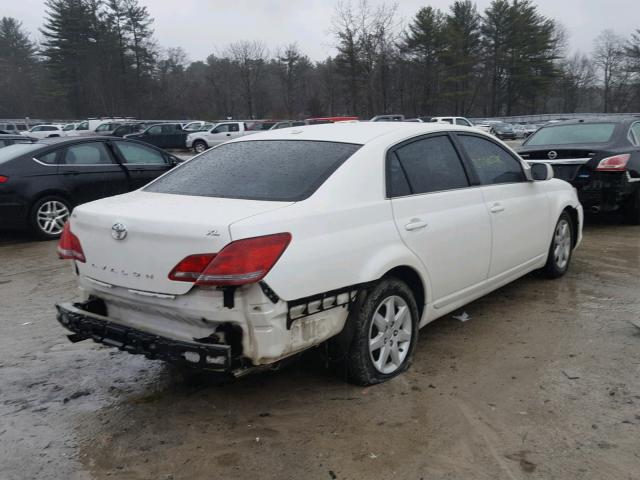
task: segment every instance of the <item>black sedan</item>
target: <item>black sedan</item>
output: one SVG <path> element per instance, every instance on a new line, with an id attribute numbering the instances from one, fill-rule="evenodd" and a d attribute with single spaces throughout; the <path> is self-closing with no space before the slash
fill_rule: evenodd
<path id="1" fill-rule="evenodd" d="M 511 140 L 516 139 L 516 133 L 514 129 L 513 125 L 505 123 L 497 123 L 492 125 L 492 133 L 497 137 L 502 140 L 507 140 L 507 139 Z"/>
<path id="2" fill-rule="evenodd" d="M 32 143 L 35 139 L 34 138 L 21 135 L 7 134 L 0 134 L 0 148 L 16 144 Z"/>
<path id="3" fill-rule="evenodd" d="M 143 131 L 147 128 L 147 124 L 143 122 L 139 122 L 135 123 L 128 123 L 122 124 L 114 130 L 110 135 L 118 137 L 123 137 L 129 134 L 135 134 L 139 133 Z"/>
<path id="4" fill-rule="evenodd" d="M 179 163 L 180 159 L 152 146 L 137 141 L 108 137 L 72 137 L 40 140 L 34 143 L 13 145 L 0 149 L 0 228 L 31 228 L 35 234 L 44 239 L 52 239 L 58 237 L 74 206 L 86 202 L 138 189 Z"/>
<path id="5" fill-rule="evenodd" d="M 186 139 L 188 132 L 183 129 L 181 124 L 177 123 L 163 123 L 151 126 L 142 132 L 134 134 L 125 135 L 125 138 L 134 139 L 142 141 L 164 149 L 186 149 Z"/>
<path id="6" fill-rule="evenodd" d="M 629 223 L 640 224 L 640 117 L 607 117 L 602 119 L 579 120 L 548 124 L 529 137 L 518 150 L 522 158 L 532 163 L 541 161 L 553 165 L 555 177 L 565 180 L 573 185 L 577 190 L 585 211 L 593 213 L 621 212 Z"/>

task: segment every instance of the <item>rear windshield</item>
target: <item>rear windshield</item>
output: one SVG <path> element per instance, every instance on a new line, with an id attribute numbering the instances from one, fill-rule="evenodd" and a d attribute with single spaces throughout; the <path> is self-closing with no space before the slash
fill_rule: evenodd
<path id="1" fill-rule="evenodd" d="M 345 161 L 359 149 L 361 145 L 333 142 L 298 140 L 256 140 L 224 144 L 208 151 L 191 160 L 149 185 L 145 190 L 151 192 L 198 196 L 275 201 L 299 201 L 308 197 Z"/>
<path id="2" fill-rule="evenodd" d="M 0 164 L 18 157 L 29 153 L 37 150 L 43 147 L 43 144 L 35 143 L 23 143 L 19 144 L 14 144 L 0 149 Z"/>
<path id="3" fill-rule="evenodd" d="M 559 125 L 544 127 L 531 136 L 525 145 L 529 146 L 550 145 L 602 143 L 606 143 L 610 141 L 613 135 L 616 123 L 580 123 L 582 124 Z"/>

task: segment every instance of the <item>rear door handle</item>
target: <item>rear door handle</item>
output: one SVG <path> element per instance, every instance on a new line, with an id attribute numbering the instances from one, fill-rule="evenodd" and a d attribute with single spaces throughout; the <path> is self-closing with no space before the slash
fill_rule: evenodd
<path id="1" fill-rule="evenodd" d="M 405 230 L 410 231 L 418 230 L 427 227 L 427 223 L 421 220 L 417 219 L 412 219 L 409 223 L 404 226 Z"/>
<path id="2" fill-rule="evenodd" d="M 505 208 L 502 204 L 498 203 L 496 203 L 490 208 L 490 212 L 493 213 L 497 213 L 501 212 L 505 210 Z"/>

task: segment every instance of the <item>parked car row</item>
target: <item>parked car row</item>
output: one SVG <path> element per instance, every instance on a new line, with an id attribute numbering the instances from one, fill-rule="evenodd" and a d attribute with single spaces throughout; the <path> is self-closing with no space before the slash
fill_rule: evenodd
<path id="1" fill-rule="evenodd" d="M 584 216 L 574 188 L 553 177 L 551 166 L 542 163 L 528 164 L 495 137 L 471 128 L 445 123 L 357 122 L 290 129 L 276 129 L 238 137 L 204 152 L 138 190 L 77 206 L 65 226 L 60 216 L 69 217 L 69 208 L 46 197 L 35 204 L 34 221 L 63 230 L 58 249 L 61 258 L 72 260 L 85 301 L 57 305 L 59 322 L 74 334 L 73 341 L 89 339 L 133 353 L 202 369 L 240 374 L 273 366 L 311 347 L 329 342 L 330 361 L 342 364 L 351 382 L 365 386 L 385 381 L 405 371 L 412 361 L 420 327 L 536 269 L 553 279 L 568 271 L 573 250 L 580 242 Z M 54 153 L 52 145 L 25 152 L 15 164 L 25 169 L 22 179 L 53 159 L 64 178 L 69 148 L 79 148 L 65 139 Z M 141 148 L 140 143 L 107 138 L 93 141 L 91 158 L 126 174 L 131 163 L 123 157 L 127 146 Z M 240 134 L 243 122 L 228 122 L 227 135 L 235 124 Z M 169 159 L 162 157 L 164 170 L 171 168 Z"/>
<path id="2" fill-rule="evenodd" d="M 137 141 L 110 137 L 73 137 L 69 138 L 48 138 L 29 143 L 15 144 L 0 149 L 0 225 L 4 228 L 29 228 L 40 238 L 51 239 L 59 236 L 73 208 L 77 205 L 98 199 L 131 191 L 141 187 L 179 163 L 180 159 L 157 148 Z"/>
<path id="3" fill-rule="evenodd" d="M 529 162 L 544 162 L 552 165 L 555 176 L 568 182 L 577 189 L 580 200 L 586 211 L 593 214 L 617 212 L 622 214 L 629 223 L 640 224 L 640 117 L 615 118 L 610 118 L 570 121 L 546 124 L 529 137 L 518 150 L 521 157 Z"/>

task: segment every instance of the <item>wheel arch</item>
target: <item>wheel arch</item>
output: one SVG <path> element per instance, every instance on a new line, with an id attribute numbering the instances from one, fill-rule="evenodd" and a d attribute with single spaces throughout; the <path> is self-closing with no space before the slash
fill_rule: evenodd
<path id="1" fill-rule="evenodd" d="M 576 247 L 578 240 L 578 233 L 581 226 L 578 211 L 574 206 L 568 205 L 563 210 L 563 212 L 567 212 L 571 220 L 574 233 L 572 240 L 572 248 Z"/>
<path id="2" fill-rule="evenodd" d="M 422 317 L 425 308 L 426 298 L 426 287 L 420 274 L 412 267 L 406 265 L 402 265 L 393 268 L 386 272 L 382 277 L 382 279 L 389 277 L 393 277 L 405 282 L 412 292 L 418 308 L 419 317 Z"/>
<path id="3" fill-rule="evenodd" d="M 46 189 L 36 194 L 29 203 L 28 215 L 31 215 L 33 209 L 37 202 L 47 197 L 59 197 L 67 201 L 72 209 L 76 206 L 76 204 L 68 193 L 63 190 L 57 189 Z"/>

